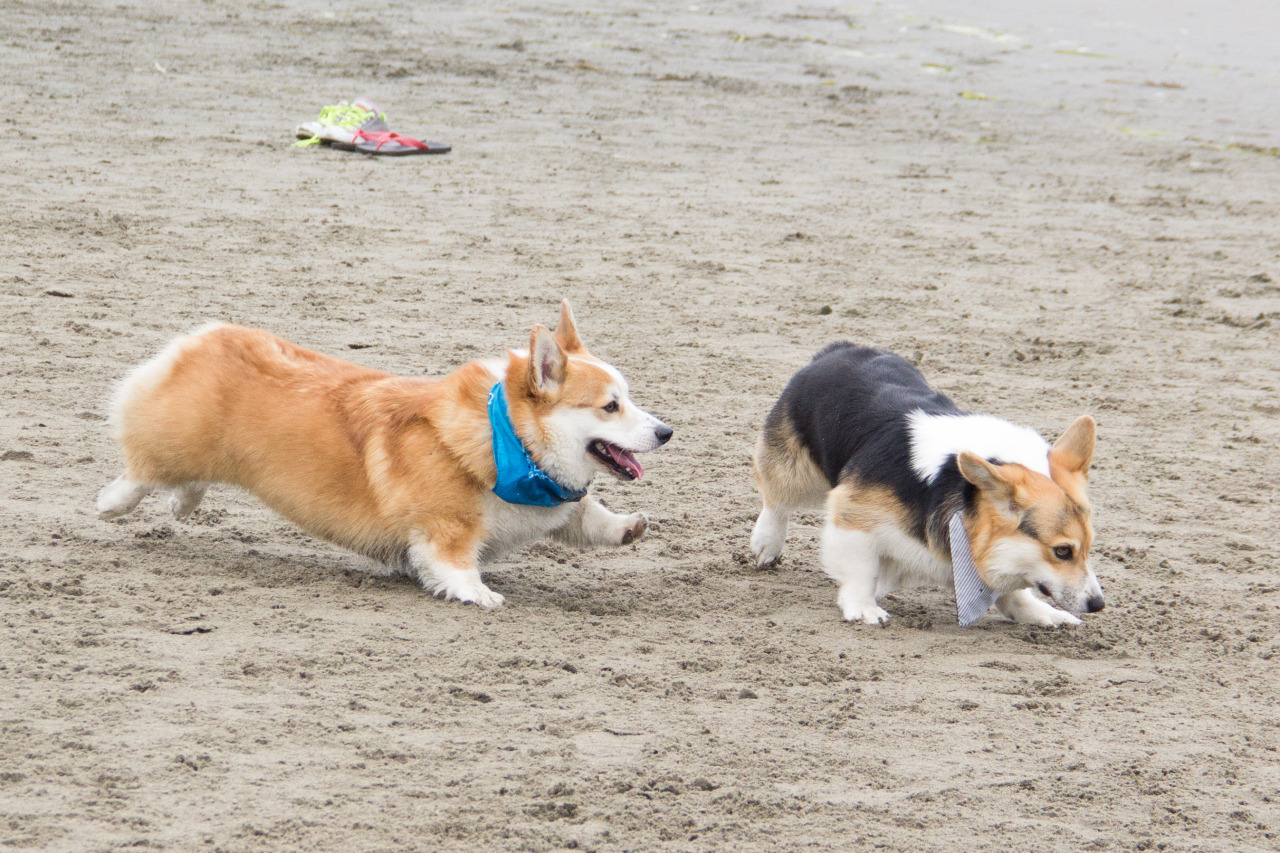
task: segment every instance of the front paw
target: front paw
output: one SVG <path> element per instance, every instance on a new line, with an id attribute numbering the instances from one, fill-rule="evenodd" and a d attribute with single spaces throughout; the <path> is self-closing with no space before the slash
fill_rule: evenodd
<path id="1" fill-rule="evenodd" d="M 476 604 L 481 607 L 488 609 L 500 607 L 504 602 L 504 596 L 492 590 L 479 579 L 479 572 L 474 572 L 475 577 L 467 576 L 473 573 L 460 573 L 456 576 L 433 579 L 429 586 L 431 593 L 446 600 L 457 600 L 463 603 Z"/>
<path id="2" fill-rule="evenodd" d="M 481 585 L 480 589 L 476 591 L 473 602 L 483 608 L 490 609 L 501 607 L 505 600 L 504 596 L 491 589 L 484 585 Z"/>
<path id="3" fill-rule="evenodd" d="M 1060 609 L 1037 597 L 1029 589 L 1022 589 L 1001 596 L 996 602 L 997 608 L 1009 619 L 1017 623 L 1045 627 L 1077 626 L 1082 624 L 1081 620 L 1068 611 Z"/>
<path id="4" fill-rule="evenodd" d="M 860 622 L 873 626 L 884 626 L 889 620 L 889 614 L 873 602 L 860 601 L 842 594 L 838 598 L 838 602 L 845 620 L 849 622 Z"/>
<path id="5" fill-rule="evenodd" d="M 475 604 L 483 608 L 490 609 L 502 606 L 505 600 L 502 595 L 482 584 L 456 589 L 443 590 L 445 600 L 455 599 L 463 603 Z"/>
<path id="6" fill-rule="evenodd" d="M 1048 612 L 1036 614 L 1034 620 L 1028 620 L 1030 624 L 1034 624 L 1045 627 L 1079 626 L 1083 621 L 1067 611 L 1056 608 L 1050 607 Z"/>
<path id="7" fill-rule="evenodd" d="M 887 624 L 890 617 L 886 611 L 875 605 L 862 608 L 843 608 L 844 621 L 853 622 L 860 621 L 867 625 L 874 626 L 883 626 Z"/>
<path id="8" fill-rule="evenodd" d="M 646 535 L 648 526 L 648 518 L 642 513 L 635 513 L 623 519 L 625 526 L 620 538 L 620 545 L 627 545 L 637 542 Z"/>

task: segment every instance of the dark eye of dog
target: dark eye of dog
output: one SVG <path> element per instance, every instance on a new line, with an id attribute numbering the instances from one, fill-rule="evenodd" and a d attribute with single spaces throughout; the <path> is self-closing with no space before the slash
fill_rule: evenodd
<path id="1" fill-rule="evenodd" d="M 615 413 L 619 410 L 619 403 L 615 400 L 608 403 L 608 404 L 602 407 L 603 411 L 610 414 Z"/>
<path id="2" fill-rule="evenodd" d="M 1068 545 L 1054 546 L 1053 552 L 1056 557 L 1061 560 L 1070 560 L 1073 554 L 1073 548 Z"/>

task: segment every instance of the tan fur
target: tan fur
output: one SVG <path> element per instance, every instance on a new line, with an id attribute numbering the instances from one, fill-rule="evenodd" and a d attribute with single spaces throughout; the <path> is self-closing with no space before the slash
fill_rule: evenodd
<path id="1" fill-rule="evenodd" d="M 851 477 L 844 480 L 831 491 L 828 497 L 828 516 L 835 525 L 843 529 L 869 532 L 882 525 L 892 525 L 905 532 L 909 525 L 909 513 L 890 488 L 878 485 L 865 483 Z"/>
<path id="2" fill-rule="evenodd" d="M 1051 448 L 1049 454 L 1050 474 L 1055 483 L 1074 501 L 1087 509 L 1089 505 L 1086 494 L 1087 474 L 1091 463 L 1096 437 L 1096 426 L 1092 417 L 1082 416 L 1069 426 Z"/>
<path id="3" fill-rule="evenodd" d="M 1083 458 L 1084 470 L 1079 469 L 1081 457 L 1074 458 L 1070 469 L 1064 467 L 1060 454 L 1057 463 L 1050 452 L 1050 478 L 1017 464 L 994 465 L 971 454 L 961 454 L 960 471 L 981 490 L 983 497 L 976 505 L 976 513 L 967 521 L 970 545 L 981 576 L 993 548 L 1006 538 L 1029 538 L 1026 531 L 1033 531 L 1044 560 L 1065 583 L 1073 584 L 1086 574 L 1087 559 L 1093 542 L 1090 507 L 1085 491 L 1087 466 L 1091 455 Z M 1056 546 L 1071 546 L 1072 559 L 1061 560 L 1052 552 Z M 994 583 L 995 579 L 984 577 L 984 581 Z"/>
<path id="4" fill-rule="evenodd" d="M 487 396 L 495 378 L 481 363 L 472 363 L 441 379 L 397 377 L 306 350 L 261 330 L 219 325 L 180 339 L 123 383 L 114 408 L 113 427 L 127 463 L 126 479 L 168 489 L 194 482 L 223 482 L 243 487 L 308 532 L 383 561 L 397 560 L 415 538 L 426 539 L 443 562 L 472 565 L 484 534 L 482 500 L 496 480 L 487 414 Z M 513 425 L 522 437 L 536 438 L 543 418 L 567 397 L 591 401 L 600 399 L 610 378 L 582 347 L 566 302 L 556 340 L 569 355 L 561 366 L 563 393 L 552 397 L 535 390 L 529 358 L 509 353 L 505 386 Z"/>
<path id="5" fill-rule="evenodd" d="M 784 418 L 781 422 L 762 430 L 752 457 L 753 476 L 761 492 L 766 508 L 786 507 L 791 508 L 821 505 L 831 487 L 797 435 L 791 422 Z"/>

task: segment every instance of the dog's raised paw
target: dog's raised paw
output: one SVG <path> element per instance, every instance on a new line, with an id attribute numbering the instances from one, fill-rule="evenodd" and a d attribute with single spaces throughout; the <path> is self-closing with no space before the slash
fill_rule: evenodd
<path id="1" fill-rule="evenodd" d="M 131 512 L 152 489 L 149 485 L 129 480 L 122 476 L 101 489 L 97 495 L 95 508 L 99 517 L 104 520 L 112 520 Z"/>
<path id="2" fill-rule="evenodd" d="M 104 508 L 100 500 L 96 510 L 99 519 L 106 521 L 114 520 L 127 514 L 132 510 L 128 509 L 120 509 L 112 507 L 108 507 Z"/>
<path id="3" fill-rule="evenodd" d="M 629 523 L 622 535 L 621 544 L 626 545 L 637 542 L 647 534 L 648 520 L 646 516 L 640 512 L 629 517 L 625 520 Z"/>

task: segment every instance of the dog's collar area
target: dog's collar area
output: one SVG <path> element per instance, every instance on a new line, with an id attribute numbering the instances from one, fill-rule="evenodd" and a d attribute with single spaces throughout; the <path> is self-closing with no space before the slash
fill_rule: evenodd
<path id="1" fill-rule="evenodd" d="M 949 535 L 958 622 L 961 627 L 967 627 L 983 617 L 999 595 L 983 582 L 977 572 L 961 512 L 957 511 L 949 519 Z"/>
<path id="2" fill-rule="evenodd" d="M 497 476 L 493 491 L 502 500 L 514 504 L 549 507 L 580 500 L 586 495 L 586 490 L 569 489 L 556 481 L 537 465 L 516 433 L 510 416 L 503 383 L 499 380 L 491 389 L 488 399 L 488 412 L 492 435 L 492 444 Z"/>

